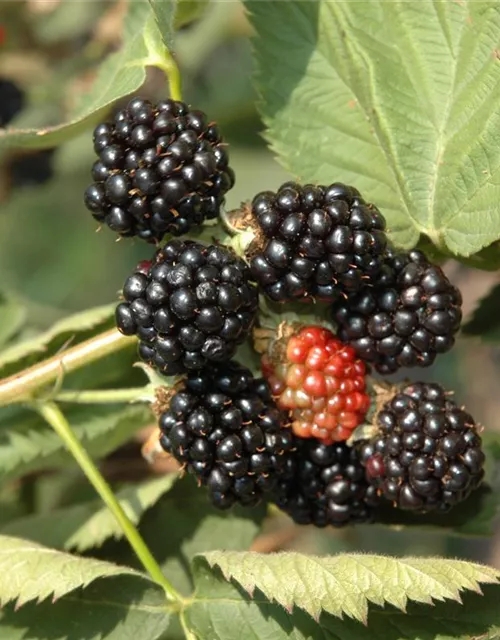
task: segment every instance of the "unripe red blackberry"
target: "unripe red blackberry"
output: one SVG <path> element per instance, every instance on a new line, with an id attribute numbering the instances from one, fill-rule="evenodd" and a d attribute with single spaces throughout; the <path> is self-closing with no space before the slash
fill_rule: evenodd
<path id="1" fill-rule="evenodd" d="M 380 270 L 387 243 L 384 218 L 374 205 L 366 203 L 355 188 L 338 183 L 327 186 L 301 185 L 289 182 L 282 185 L 277 192 L 266 191 L 258 194 L 252 201 L 252 213 L 260 231 L 260 250 L 251 259 L 252 273 L 262 291 L 273 301 L 280 302 L 315 299 L 325 301 L 335 301 L 341 293 L 359 290 L 364 283 L 371 283 Z"/>
<path id="2" fill-rule="evenodd" d="M 125 108 L 116 114 L 113 121 L 99 124 L 94 131 L 94 149 L 98 156 L 92 170 L 93 182 L 85 191 L 85 204 L 97 221 L 104 223 L 122 236 L 137 236 L 149 241 L 159 241 L 166 234 L 181 235 L 208 219 L 217 218 L 226 193 L 234 184 L 234 173 L 228 165 L 228 155 L 217 125 L 209 121 L 203 112 L 191 109 L 182 102 L 166 99 L 155 104 L 140 98 L 133 98 Z"/>
<path id="3" fill-rule="evenodd" d="M 392 373 L 402 367 L 428 366 L 433 363 L 437 354 L 446 352 L 454 345 L 455 335 L 459 329 L 462 316 L 461 306 L 462 298 L 459 290 L 453 286 L 440 268 L 430 263 L 423 253 L 415 251 L 388 256 L 374 286 L 365 287 L 357 293 L 334 303 L 332 311 L 339 338 L 353 347 L 360 358 L 374 366 L 380 373 L 387 374 Z"/>
<path id="4" fill-rule="evenodd" d="M 271 341 L 268 352 L 262 359 L 263 372 L 270 385 L 273 394 L 279 407 L 290 412 L 294 434 L 302 438 L 315 438 L 325 443 L 348 440 L 354 429 L 362 423 L 370 406 L 370 398 L 366 391 L 366 371 L 364 363 L 356 357 L 353 349 L 339 341 L 332 332 L 321 326 L 306 326 L 282 325 L 275 340 Z"/>
<path id="5" fill-rule="evenodd" d="M 244 341 L 254 322 L 258 305 L 258 294 L 255 286 L 250 280 L 250 272 L 244 261 L 222 246 L 205 246 L 193 241 L 172 240 L 159 249 L 150 265 L 141 263 L 125 283 L 123 290 L 124 301 L 116 307 L 117 328 L 126 335 L 137 335 L 139 339 L 139 354 L 142 360 L 166 375 L 174 375 L 203 368 L 208 362 L 225 362 L 235 355 L 237 346 Z"/>
<path id="6" fill-rule="evenodd" d="M 237 503 L 248 506 L 254 506 L 267 494 L 276 488 L 277 481 L 293 472 L 293 434 L 286 427 L 287 415 L 276 407 L 271 398 L 267 384 L 261 379 L 255 379 L 249 370 L 234 362 L 212 366 L 195 373 L 190 373 L 183 383 L 183 387 L 173 395 L 168 409 L 160 415 L 159 424 L 162 434 L 160 440 L 161 446 L 202 483 L 207 486 L 211 500 L 216 507 L 226 509 Z"/>
<path id="7" fill-rule="evenodd" d="M 481 482 L 484 474 L 483 467 L 485 459 L 477 426 L 471 416 L 448 397 L 443 388 L 436 384 L 416 383 L 405 387 L 383 406 L 376 416 L 378 432 L 372 440 L 362 446 L 361 455 L 368 479 L 378 490 L 381 495 L 400 508 L 419 512 L 446 511 L 464 500 Z"/>
<path id="8" fill-rule="evenodd" d="M 327 445 L 316 440 L 305 440 L 294 436 L 295 448 L 295 472 L 293 476 L 280 480 L 272 500 L 298 524 L 312 524 L 318 527 L 330 525 L 337 527 L 374 520 L 374 509 L 379 501 L 375 488 L 367 482 L 357 449 L 349 447 L 344 443 L 335 443 Z"/>

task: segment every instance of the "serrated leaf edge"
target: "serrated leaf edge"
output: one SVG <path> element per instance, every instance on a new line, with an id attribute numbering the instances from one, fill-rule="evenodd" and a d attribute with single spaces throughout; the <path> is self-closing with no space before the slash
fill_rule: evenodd
<path id="1" fill-rule="evenodd" d="M 317 622 L 323 610 L 340 618 L 345 614 L 354 619 L 366 624 L 368 615 L 368 604 L 372 603 L 383 607 L 384 601 L 405 613 L 408 601 L 416 602 L 433 606 L 435 602 L 451 600 L 461 603 L 461 592 L 469 590 L 482 595 L 480 584 L 500 584 L 500 571 L 486 565 L 459 560 L 436 557 L 394 557 L 356 553 L 333 556 L 323 556 L 305 555 L 292 552 L 285 552 L 265 555 L 253 552 L 231 552 L 213 551 L 195 556 L 194 563 L 205 562 L 211 570 L 217 568 L 227 582 L 234 581 L 242 587 L 252 600 L 256 588 L 261 590 L 257 581 L 253 583 L 236 576 L 232 570 L 220 563 L 224 556 L 247 558 L 252 556 L 256 558 L 286 556 L 295 556 L 306 561 L 315 561 L 321 565 L 324 560 L 336 557 L 345 560 L 349 559 L 359 562 L 362 566 L 364 559 L 378 560 L 398 564 L 415 573 L 422 573 L 427 580 L 435 581 L 439 589 L 448 591 L 443 595 L 437 594 L 424 594 L 419 598 L 412 597 L 402 590 L 400 597 L 388 597 L 384 594 L 377 595 L 360 589 L 357 598 L 351 598 L 351 606 L 338 612 L 314 606 L 311 610 L 293 602 L 289 603 L 273 595 L 272 600 L 291 614 L 295 606 L 309 614 Z M 460 565 L 474 568 L 481 573 L 474 579 L 459 573 L 460 579 L 467 584 L 452 588 L 446 587 L 429 573 L 423 571 L 421 565 L 428 565 L 430 570 L 437 563 L 447 563 L 447 570 L 457 571 Z M 364 566 L 365 570 L 378 578 L 370 567 Z M 338 583 L 338 576 L 332 576 Z M 321 567 L 327 572 L 328 567 Z"/>

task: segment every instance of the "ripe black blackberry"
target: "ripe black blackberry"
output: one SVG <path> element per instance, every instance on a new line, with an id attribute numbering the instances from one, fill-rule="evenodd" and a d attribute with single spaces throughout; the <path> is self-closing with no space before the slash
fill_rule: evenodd
<path id="1" fill-rule="evenodd" d="M 391 254 L 386 258 L 384 266 L 376 281 L 375 286 L 365 287 L 359 292 L 333 304 L 332 312 L 339 338 L 354 348 L 358 356 L 384 374 L 392 373 L 401 367 L 425 367 L 432 364 L 437 354 L 446 352 L 453 346 L 462 318 L 461 306 L 462 298 L 459 290 L 453 286 L 440 268 L 430 263 L 422 252 L 413 250 L 408 253 Z"/>
<path id="2" fill-rule="evenodd" d="M 270 299 L 277 302 L 313 299 L 335 301 L 341 293 L 357 291 L 364 282 L 370 283 L 380 270 L 387 242 L 384 230 L 386 221 L 375 206 L 366 203 L 355 188 L 338 183 L 328 186 L 300 185 L 289 182 L 282 185 L 277 192 L 266 191 L 257 195 L 252 202 L 252 213 L 264 237 L 260 250 L 251 259 L 252 272 L 259 286 Z"/>
<path id="3" fill-rule="evenodd" d="M 0 78 L 0 127 L 6 127 L 12 120 L 23 108 L 25 100 L 25 96 L 24 91 L 11 80 L 4 78 Z"/>
<path id="4" fill-rule="evenodd" d="M 245 262 L 222 246 L 205 246 L 195 242 L 175 239 L 165 244 L 156 254 L 151 264 L 141 263 L 125 283 L 123 290 L 124 301 L 116 307 L 117 328 L 126 335 L 137 335 L 139 339 L 139 356 L 147 363 L 166 375 L 173 375 L 203 368 L 210 361 L 221 362 L 229 360 L 235 353 L 238 344 L 242 343 L 253 325 L 258 305 L 257 289 L 250 279 L 249 269 Z"/>
<path id="5" fill-rule="evenodd" d="M 183 388 L 173 395 L 168 409 L 160 415 L 159 424 L 161 430 L 160 445 L 203 484 L 207 486 L 211 500 L 216 507 L 226 509 L 237 503 L 247 506 L 255 506 L 262 497 L 274 489 L 279 475 L 286 475 L 293 471 L 293 434 L 287 426 L 287 415 L 276 407 L 270 395 L 269 388 L 263 379 L 255 379 L 250 371 L 233 361 L 221 365 L 211 366 L 200 371 L 189 374 L 183 383 Z"/>
<path id="6" fill-rule="evenodd" d="M 375 508 L 379 501 L 375 488 L 366 481 L 365 473 L 360 461 L 358 450 L 340 442 L 327 445 L 314 439 L 304 439 L 294 436 L 295 448 L 295 472 L 293 476 L 280 479 L 272 500 L 298 524 L 313 524 L 318 527 L 332 526 L 339 527 L 351 524 L 373 521 Z"/>
<path id="7" fill-rule="evenodd" d="M 481 448 L 481 439 L 473 419 L 468 413 L 456 405 L 438 384 L 416 383 L 405 387 L 383 406 L 377 416 L 378 434 L 361 448 L 361 457 L 366 469 L 367 478 L 378 490 L 381 495 L 400 508 L 419 512 L 438 511 L 444 512 L 464 500 L 482 482 L 485 457 Z"/>
<path id="8" fill-rule="evenodd" d="M 216 124 L 209 121 L 203 112 L 191 109 L 182 102 L 166 99 L 155 104 L 140 98 L 134 98 L 125 108 L 116 114 L 113 121 L 98 125 L 94 131 L 94 148 L 99 158 L 93 165 L 92 174 L 94 181 L 85 191 L 85 204 L 97 221 L 103 222 L 122 236 L 137 236 L 148 241 L 158 241 L 167 233 L 180 236 L 205 220 L 217 217 L 226 192 L 234 185 L 234 173 L 228 165 L 228 154 Z"/>

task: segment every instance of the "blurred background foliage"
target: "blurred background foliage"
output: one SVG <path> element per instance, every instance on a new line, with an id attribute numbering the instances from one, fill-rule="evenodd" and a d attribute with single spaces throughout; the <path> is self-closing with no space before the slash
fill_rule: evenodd
<path id="1" fill-rule="evenodd" d="M 119 240 L 105 229 L 100 231 L 83 205 L 82 194 L 90 179 L 89 171 L 94 155 L 89 131 L 49 152 L 7 151 L 0 158 L 0 288 L 20 301 L 27 312 L 24 335 L 45 329 L 67 313 L 114 301 L 122 283 L 135 264 L 149 255 L 149 249 L 139 241 Z M 26 106 L 10 125 L 14 127 L 42 127 L 61 123 L 94 77 L 96 65 L 118 46 L 124 2 L 73 0 L 20 0 L 16 2 L 0 2 L 0 76 L 14 80 L 26 93 Z M 275 188 L 289 177 L 271 155 L 261 136 L 263 128 L 255 105 L 257 97 L 252 87 L 251 30 L 241 2 L 217 0 L 197 20 L 182 27 L 177 34 L 175 48 L 182 76 L 185 101 L 202 109 L 218 122 L 230 147 L 231 163 L 237 174 L 236 187 L 228 194 L 227 207 L 232 209 L 261 190 Z M 500 567 L 500 531 L 491 539 L 465 539 L 432 532 L 361 527 L 345 531 L 323 531 L 292 526 L 287 517 L 275 515 L 266 521 L 263 532 L 254 543 L 254 548 L 263 551 L 291 548 L 311 553 L 329 553 L 345 550 L 360 550 L 396 554 L 435 554 L 475 559 Z M 457 350 L 438 359 L 438 364 L 418 377 L 438 381 L 456 391 L 456 395 L 488 430 L 500 430 L 498 383 L 500 349 L 469 338 L 460 340 Z M 24 477 L 2 488 L 0 521 L 9 520 L 15 513 L 47 513 L 54 508 L 94 498 L 94 494 L 74 468 L 59 473 Z M 166 471 L 168 464 L 150 469 L 140 455 L 140 445 L 148 432 L 147 428 L 104 460 L 102 467 L 109 479 L 118 484 Z M 463 290 L 466 315 L 470 314 L 481 297 L 499 280 L 498 274 L 475 271 L 453 262 L 444 265 L 452 280 Z M 151 69 L 140 95 L 156 99 L 167 92 L 164 75 Z M 109 542 L 101 552 L 107 558 L 124 556 L 123 543 Z M 161 517 L 162 501 L 145 517 L 145 532 Z M 189 495 L 191 485 L 183 483 L 174 490 Z M 121 364 L 128 367 L 127 357 Z"/>

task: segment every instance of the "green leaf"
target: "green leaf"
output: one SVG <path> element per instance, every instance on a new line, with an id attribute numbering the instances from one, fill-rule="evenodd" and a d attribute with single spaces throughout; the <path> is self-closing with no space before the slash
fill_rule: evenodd
<path id="1" fill-rule="evenodd" d="M 57 509 L 47 514 L 27 516 L 11 522 L 3 528 L 2 534 L 30 539 L 42 544 L 46 544 L 56 548 L 75 549 L 80 552 L 102 545 L 104 541 L 110 538 L 119 539 L 123 537 L 123 531 L 110 511 L 99 499 L 65 508 Z M 171 489 L 178 477 L 175 473 L 150 480 L 138 485 L 129 486 L 119 491 L 116 496 L 125 512 L 134 525 L 138 524 L 145 513 L 149 509 L 166 493 Z"/>
<path id="2" fill-rule="evenodd" d="M 487 566 L 461 561 L 436 558 L 394 558 L 371 555 L 346 554 L 326 557 L 309 556 L 291 552 L 266 555 L 252 552 L 212 551 L 195 560 L 195 564 L 206 561 L 212 567 L 219 567 L 226 580 L 235 580 L 251 596 L 257 588 L 271 601 L 275 601 L 289 611 L 298 606 L 316 619 L 323 611 L 339 617 L 345 614 L 366 623 L 369 602 L 382 606 L 387 603 L 404 611 L 409 600 L 429 604 L 436 600 L 452 599 L 460 602 L 460 591 L 465 590 L 480 592 L 479 583 L 497 583 L 500 572 Z"/>
<path id="3" fill-rule="evenodd" d="M 185 615 L 186 625 L 196 638 L 209 638 L 213 640 L 233 640 L 243 635 L 247 638 L 282 640 L 420 640 L 485 640 L 498 638 L 500 633 L 499 586 L 485 585 L 483 596 L 471 592 L 463 594 L 463 603 L 453 602 L 440 602 L 433 606 L 410 603 L 404 613 L 388 605 L 383 608 L 371 605 L 367 625 L 348 617 L 341 619 L 323 612 L 318 622 L 297 608 L 289 612 L 279 605 L 266 599 L 258 590 L 252 598 L 236 585 L 226 582 L 218 570 L 212 570 L 201 560 L 196 565 L 196 595 Z M 395 587 L 404 592 L 405 585 L 396 582 Z M 357 576 L 348 575 L 342 577 L 349 582 Z"/>
<path id="4" fill-rule="evenodd" d="M 146 77 L 145 67 L 151 63 L 145 37 L 146 32 L 151 39 L 151 33 L 156 29 L 149 3 L 133 1 L 128 2 L 128 9 L 123 28 L 123 44 L 120 50 L 107 58 L 100 67 L 91 89 L 82 99 L 68 122 L 41 130 L 32 129 L 22 130 L 9 129 L 5 130 L 0 129 L 0 149 L 15 146 L 45 148 L 57 145 L 66 140 L 77 135 L 96 123 L 113 103 L 139 89 Z"/>
<path id="5" fill-rule="evenodd" d="M 75 463 L 71 455 L 67 452 L 61 439 L 37 414 L 23 410 L 13 411 L 9 409 L 2 409 L 2 420 L 0 424 L 0 476 L 2 480 L 19 477 L 25 473 Z M 76 435 L 91 455 L 99 458 L 106 455 L 128 439 L 141 428 L 152 423 L 153 417 L 149 407 L 140 405 L 128 407 L 109 405 L 99 406 L 75 406 L 66 411 L 66 415 Z"/>
<path id="6" fill-rule="evenodd" d="M 475 310 L 472 317 L 469 321 L 462 329 L 465 334 L 473 336 L 479 336 L 483 340 L 487 342 L 498 342 L 500 339 L 500 318 L 498 312 L 500 301 L 500 284 L 492 288 L 490 292 L 480 301 L 478 306 Z"/>
<path id="7" fill-rule="evenodd" d="M 497 3 L 468 0 L 457 2 L 413 2 L 376 0 L 356 2 L 294 1 L 283 3 L 246 0 L 256 35 L 257 87 L 261 96 L 261 109 L 271 147 L 291 173 L 304 181 L 328 183 L 338 180 L 356 185 L 370 202 L 375 202 L 386 216 L 394 242 L 406 248 L 416 245 L 421 233 L 430 237 L 434 244 L 462 256 L 469 256 L 500 238 L 500 113 L 499 52 L 500 13 Z"/>
<path id="8" fill-rule="evenodd" d="M 163 636 L 168 627 L 171 616 L 165 605 L 165 595 L 159 587 L 153 587 L 144 580 L 129 576 L 107 578 L 93 583 L 83 590 L 74 591 L 56 602 L 30 603 L 17 610 L 12 605 L 4 607 L 0 615 L 0 640 L 93 640 L 156 640 Z"/>
<path id="9" fill-rule="evenodd" d="M 96 559 L 79 557 L 53 550 L 30 541 L 2 535 L 0 539 L 0 602 L 2 606 L 11 601 L 15 600 L 18 607 L 32 600 L 42 601 L 50 596 L 55 600 L 80 587 L 84 587 L 99 578 L 127 574 L 150 580 L 147 576 L 127 567 L 122 567 Z"/>
<path id="10" fill-rule="evenodd" d="M 12 338 L 13 338 L 22 326 L 26 318 L 26 311 L 21 304 L 11 297 L 5 294 L 0 292 L 0 348 L 4 345 Z"/>
<path id="11" fill-rule="evenodd" d="M 176 14 L 178 4 L 177 0 L 171 0 L 167 1 L 163 0 L 149 0 L 163 43 L 168 47 L 172 45 L 171 39 L 174 26 L 174 18 Z"/>
<path id="12" fill-rule="evenodd" d="M 192 557 L 198 553 L 219 548 L 239 550 L 247 549 L 258 533 L 265 514 L 265 507 L 252 509 L 234 508 L 227 512 L 217 512 L 210 503 L 205 489 L 197 486 L 190 476 L 180 482 L 149 511 L 145 515 L 141 523 L 141 533 L 154 556 L 175 587 L 187 595 L 192 592 L 192 580 L 189 569 Z M 104 557 L 110 558 L 119 563 L 138 567 L 137 560 L 124 541 L 112 549 L 109 544 L 103 547 Z"/>
<path id="13" fill-rule="evenodd" d="M 159 30 L 165 45 L 170 49 L 171 43 L 172 33 L 174 29 L 179 29 L 199 18 L 206 10 L 209 4 L 208 0 L 149 0 L 150 4 L 155 15 Z"/>

